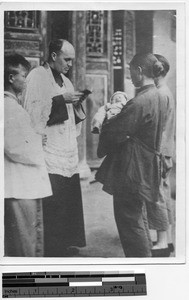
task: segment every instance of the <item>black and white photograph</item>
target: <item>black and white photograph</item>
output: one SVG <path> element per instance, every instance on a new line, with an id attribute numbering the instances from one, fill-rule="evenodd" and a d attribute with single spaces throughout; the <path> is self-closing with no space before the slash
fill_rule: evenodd
<path id="1" fill-rule="evenodd" d="M 61 262 L 71 261 L 84 263 L 91 259 L 108 259 L 105 263 L 113 261 L 124 263 L 140 262 L 185 262 L 185 188 L 184 91 L 185 87 L 183 66 L 184 54 L 180 22 L 183 10 L 178 5 L 126 5 L 117 3 L 111 6 L 81 4 L 81 8 L 73 9 L 59 3 L 51 5 L 36 6 L 14 3 L 14 6 L 4 4 L 4 62 L 4 103 L 4 165 L 3 250 L 3 260 L 26 258 L 35 258 L 47 262 L 52 258 L 61 259 Z"/>

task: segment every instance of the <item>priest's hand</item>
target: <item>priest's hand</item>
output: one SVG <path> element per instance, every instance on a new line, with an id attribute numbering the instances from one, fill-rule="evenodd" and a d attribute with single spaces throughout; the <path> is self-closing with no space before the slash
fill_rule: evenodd
<path id="1" fill-rule="evenodd" d="M 65 101 L 65 103 L 70 103 L 74 104 L 78 103 L 83 95 L 83 93 L 81 92 L 75 91 L 77 92 L 71 93 L 65 93 L 64 92 L 63 97 Z"/>

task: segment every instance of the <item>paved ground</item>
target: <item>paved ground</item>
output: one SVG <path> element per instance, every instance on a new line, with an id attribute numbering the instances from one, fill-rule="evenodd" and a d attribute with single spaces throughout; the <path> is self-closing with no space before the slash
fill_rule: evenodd
<path id="1" fill-rule="evenodd" d="M 89 257 L 124 257 L 123 251 L 120 242 L 118 234 L 116 225 L 114 220 L 113 209 L 113 203 L 112 198 L 113 197 L 102 191 L 102 187 L 100 183 L 95 182 L 91 184 L 88 188 L 84 187 L 83 190 L 83 203 L 85 223 L 87 244 L 87 247 L 81 250 L 81 255 Z"/>
<path id="2" fill-rule="evenodd" d="M 96 182 L 92 182 L 87 187 L 83 182 L 82 185 L 83 203 L 86 234 L 87 246 L 80 251 L 80 255 L 86 257 L 124 257 L 124 255 L 120 242 L 116 225 L 114 220 L 113 209 L 113 204 L 112 197 L 103 191 L 102 190 L 102 185 Z M 175 235 L 175 228 L 173 228 L 173 239 Z M 155 239 L 155 234 L 156 233 L 152 232 L 153 239 Z M 175 206 L 175 201 L 173 201 L 173 209 Z"/>

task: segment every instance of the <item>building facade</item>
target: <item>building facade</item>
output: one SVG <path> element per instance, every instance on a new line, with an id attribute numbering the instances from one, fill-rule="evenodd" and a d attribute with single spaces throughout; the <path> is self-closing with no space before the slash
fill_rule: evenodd
<path id="1" fill-rule="evenodd" d="M 98 141 L 98 135 L 91 134 L 91 119 L 99 107 L 109 101 L 111 95 L 114 91 L 123 90 L 127 92 L 129 98 L 133 97 L 135 91 L 130 79 L 129 67 L 129 63 L 135 53 L 144 52 L 151 52 L 163 55 L 169 60 L 171 67 L 168 77 L 168 84 L 176 99 L 176 12 L 171 10 L 141 11 L 134 10 L 92 11 L 28 11 L 6 11 L 4 20 L 5 24 L 4 48 L 6 53 L 11 53 L 16 52 L 25 56 L 31 63 L 34 68 L 42 63 L 48 58 L 48 44 L 51 39 L 60 38 L 67 39 L 74 45 L 76 52 L 76 58 L 73 64 L 72 70 L 69 76 L 73 83 L 76 90 L 91 89 L 92 93 L 85 102 L 85 106 L 87 118 L 83 125 L 82 133 L 78 140 L 81 171 L 84 177 L 88 172 L 90 167 L 95 168 L 99 166 L 100 161 L 97 157 L 96 153 Z"/>

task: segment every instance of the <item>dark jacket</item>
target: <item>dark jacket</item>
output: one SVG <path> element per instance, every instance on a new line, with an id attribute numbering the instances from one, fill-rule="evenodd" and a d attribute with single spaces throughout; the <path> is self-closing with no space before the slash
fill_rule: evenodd
<path id="1" fill-rule="evenodd" d="M 140 198 L 151 202 L 158 201 L 159 184 L 161 179 L 161 156 L 159 151 L 161 147 L 162 133 L 165 126 L 167 109 L 165 99 L 154 85 L 149 85 L 141 88 L 138 92 L 135 98 L 129 101 L 119 114 L 113 118 L 107 121 L 103 125 L 99 140 L 98 151 L 98 156 L 101 157 L 106 156 L 106 157 L 96 175 L 96 179 L 102 183 L 105 191 L 111 194 L 119 193 L 127 190 L 133 193 L 137 193 Z"/>

